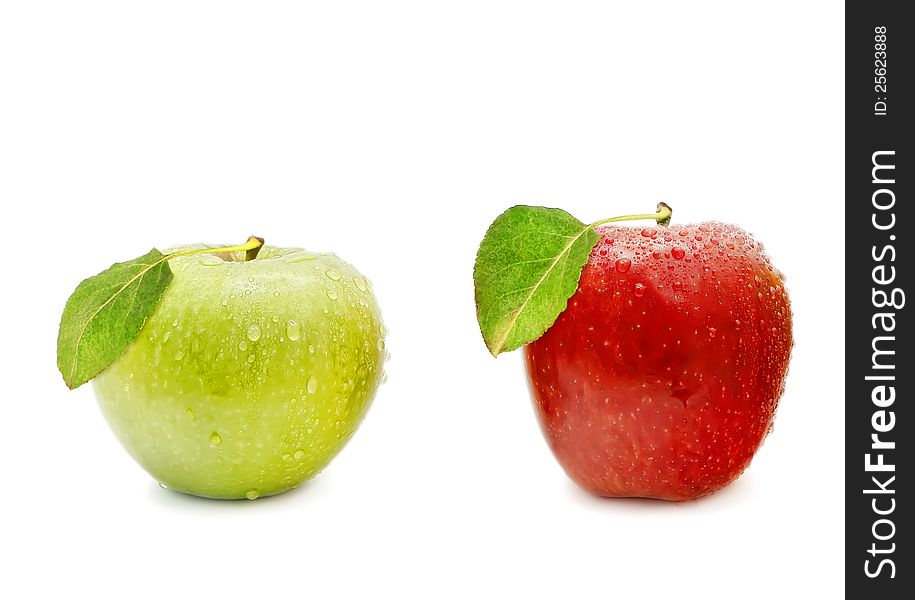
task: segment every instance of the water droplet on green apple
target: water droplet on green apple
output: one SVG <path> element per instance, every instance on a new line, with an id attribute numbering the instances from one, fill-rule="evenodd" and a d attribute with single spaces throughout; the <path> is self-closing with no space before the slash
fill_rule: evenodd
<path id="1" fill-rule="evenodd" d="M 255 324 L 251 324 L 247 329 L 247 336 L 250 341 L 255 342 L 260 339 L 261 335 L 261 330 L 259 326 Z"/>
<path id="2" fill-rule="evenodd" d="M 255 360 L 255 356 L 253 353 L 248 356 L 247 361 L 249 363 L 253 363 Z"/>
<path id="3" fill-rule="evenodd" d="M 291 454 L 288 453 L 284 453 L 282 456 L 282 460 L 284 461 L 288 461 L 292 458 Z"/>
<path id="4" fill-rule="evenodd" d="M 313 394 L 317 391 L 318 385 L 318 381 L 316 377 L 312 375 L 309 378 L 307 382 L 306 389 L 309 394 Z"/>
<path id="5" fill-rule="evenodd" d="M 260 494 L 258 490 L 254 489 L 253 489 L 246 492 L 246 497 L 250 500 L 254 500 L 258 498 Z"/>
<path id="6" fill-rule="evenodd" d="M 388 375 L 387 371 L 383 371 L 381 381 L 382 385 L 383 384 L 387 383 L 388 379 Z"/>
<path id="7" fill-rule="evenodd" d="M 340 280 L 340 273 L 332 269 L 325 271 L 325 276 L 334 281 L 336 281 Z"/>
<path id="8" fill-rule="evenodd" d="M 376 343 L 376 346 L 379 351 L 384 351 L 385 347 L 385 342 L 383 338 L 379 338 Z"/>
<path id="9" fill-rule="evenodd" d="M 297 341 L 300 339 L 301 335 L 299 324 L 294 320 L 289 320 L 287 324 L 286 335 L 290 341 Z"/>
<path id="10" fill-rule="evenodd" d="M 355 285 L 359 291 L 364 292 L 367 290 L 366 284 L 362 278 L 357 277 L 353 280 Z"/>
<path id="11" fill-rule="evenodd" d="M 314 345 L 310 344 L 308 347 L 309 354 L 310 353 L 315 353 L 315 349 Z"/>
<path id="12" fill-rule="evenodd" d="M 130 384 L 129 383 L 125 383 L 125 384 L 123 387 L 123 391 L 125 392 L 129 392 L 130 388 Z"/>
<path id="13" fill-rule="evenodd" d="M 178 361 L 182 360 L 185 354 L 182 350 L 178 350 L 174 357 L 176 361 Z"/>
<path id="14" fill-rule="evenodd" d="M 306 254 L 294 254 L 285 260 L 286 263 L 296 263 L 305 261 L 316 260 L 315 256 L 311 256 Z"/>
<path id="15" fill-rule="evenodd" d="M 191 407 L 187 407 L 185 412 L 189 417 L 191 421 L 195 421 L 196 417 Z"/>
<path id="16" fill-rule="evenodd" d="M 164 482 L 158 481 L 160 482 L 157 482 L 159 487 L 162 489 L 168 489 L 168 487 Z"/>
<path id="17" fill-rule="evenodd" d="M 223 261 L 219 258 L 213 255 L 209 255 L 204 257 L 199 260 L 199 264 L 203 266 L 217 266 L 223 264 Z"/>
<path id="18" fill-rule="evenodd" d="M 238 346 L 239 348 L 239 350 L 244 351 L 247 349 L 247 343 L 245 340 L 241 340 Z"/>
<path id="19" fill-rule="evenodd" d="M 221 444 L 222 440 L 221 436 L 217 432 L 213 431 L 210 437 L 210 445 L 213 446 L 217 446 Z"/>
<path id="20" fill-rule="evenodd" d="M 163 343 L 168 342 L 172 334 L 172 331 L 168 330 L 170 331 L 166 331 L 163 336 Z"/>
<path id="21" fill-rule="evenodd" d="M 296 450 L 293 456 L 296 460 L 300 460 L 305 456 L 305 452 L 301 449 L 297 449 L 299 450 Z"/>
<path id="22" fill-rule="evenodd" d="M 332 300 L 337 300 L 338 296 L 336 291 L 333 289 L 327 289 L 326 291 L 326 295 Z"/>

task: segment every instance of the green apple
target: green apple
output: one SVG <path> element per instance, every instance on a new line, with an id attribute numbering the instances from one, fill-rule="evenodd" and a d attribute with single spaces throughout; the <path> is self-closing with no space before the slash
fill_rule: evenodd
<path id="1" fill-rule="evenodd" d="M 175 277 L 140 332 L 124 354 L 94 380 L 99 405 L 113 432 L 135 460 L 162 484 L 174 490 L 210 498 L 254 498 L 277 494 L 293 488 L 322 470 L 348 441 L 364 417 L 383 375 L 385 329 L 369 282 L 350 265 L 334 255 L 264 246 L 254 260 L 245 261 L 243 252 L 182 255 L 168 260 Z"/>

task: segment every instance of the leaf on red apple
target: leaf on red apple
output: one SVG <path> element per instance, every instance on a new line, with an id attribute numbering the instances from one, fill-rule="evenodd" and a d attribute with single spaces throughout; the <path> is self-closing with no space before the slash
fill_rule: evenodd
<path id="1" fill-rule="evenodd" d="M 170 255 L 164 255 L 154 248 L 146 254 L 133 260 L 115 264 L 106 270 L 81 282 L 66 303 L 60 323 L 57 351 L 58 367 L 68 387 L 72 390 L 93 378 L 116 360 L 137 336 L 172 279 L 173 274 L 167 262 Z"/>
<path id="2" fill-rule="evenodd" d="M 474 270 L 474 279 L 478 321 L 486 345 L 494 356 L 530 343 L 544 334 L 566 308 L 568 300 L 576 291 L 583 267 L 587 263 L 591 250 L 600 238 L 591 225 L 585 225 L 564 210 L 529 206 L 515 206 L 502 213 L 488 229 L 477 254 Z"/>

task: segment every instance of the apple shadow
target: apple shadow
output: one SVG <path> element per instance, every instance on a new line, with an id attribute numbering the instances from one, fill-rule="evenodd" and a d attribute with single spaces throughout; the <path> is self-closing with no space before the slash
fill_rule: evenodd
<path id="1" fill-rule="evenodd" d="M 580 487 L 572 481 L 567 479 L 567 485 L 570 496 L 580 503 L 592 506 L 614 507 L 635 511 L 658 511 L 690 509 L 704 509 L 720 505 L 732 505 L 745 502 L 752 494 L 752 477 L 745 473 L 736 480 L 724 488 L 712 494 L 694 500 L 682 501 L 670 501 L 653 498 L 633 497 L 604 497 L 593 494 Z"/>
<path id="2" fill-rule="evenodd" d="M 150 497 L 155 504 L 166 507 L 193 510 L 203 509 L 208 510 L 247 510 L 268 505 L 275 506 L 302 502 L 304 498 L 324 494 L 328 488 L 328 478 L 321 473 L 313 479 L 306 481 L 294 488 L 276 495 L 260 497 L 254 500 L 244 499 L 220 499 L 197 496 L 169 489 L 164 489 L 153 481 L 149 487 Z"/>

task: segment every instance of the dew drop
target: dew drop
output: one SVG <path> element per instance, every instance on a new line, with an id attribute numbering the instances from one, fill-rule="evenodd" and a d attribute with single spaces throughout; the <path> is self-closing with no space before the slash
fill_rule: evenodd
<path id="1" fill-rule="evenodd" d="M 740 331 L 742 327 L 742 324 L 740 320 L 738 319 L 739 320 L 735 320 L 734 324 L 735 330 Z"/>
<path id="2" fill-rule="evenodd" d="M 282 456 L 282 460 L 284 461 L 288 461 L 291 460 L 291 454 L 287 453 L 284 453 Z"/>
<path id="3" fill-rule="evenodd" d="M 296 460 L 300 460 L 305 456 L 305 452 L 301 449 L 297 449 L 299 450 L 296 450 L 293 456 Z"/>
<path id="4" fill-rule="evenodd" d="M 217 446 L 221 444 L 222 440 L 221 436 L 217 432 L 213 431 L 211 435 L 209 440 L 211 446 Z"/>
<path id="5" fill-rule="evenodd" d="M 675 281 L 673 285 L 673 289 L 676 291 L 682 291 L 683 287 L 682 282 L 678 281 Z"/>
<path id="6" fill-rule="evenodd" d="M 253 363 L 255 360 L 255 356 L 254 354 L 250 354 L 247 359 L 248 364 L 249 363 Z"/>
<path id="7" fill-rule="evenodd" d="M 187 407 L 185 412 L 186 412 L 191 421 L 195 421 L 196 417 L 191 407 Z"/>
<path id="8" fill-rule="evenodd" d="M 615 268 L 617 272 L 623 273 L 627 272 L 631 266 L 631 260 L 624 258 L 620 258 L 615 263 Z"/>
<path id="9" fill-rule="evenodd" d="M 178 350 L 174 357 L 176 361 L 178 361 L 182 360 L 185 355 L 183 351 L 182 350 Z"/>
<path id="10" fill-rule="evenodd" d="M 334 281 L 336 281 L 340 280 L 340 273 L 332 269 L 325 271 L 325 276 L 330 279 Z"/>
<path id="11" fill-rule="evenodd" d="M 643 228 L 641 231 L 641 235 L 644 237 L 653 237 L 653 234 L 656 235 L 656 231 L 655 233 L 652 229 L 647 228 Z"/>
<path id="12" fill-rule="evenodd" d="M 337 300 L 338 296 L 336 291 L 333 289 L 330 289 L 326 290 L 326 295 L 332 300 Z"/>
<path id="13" fill-rule="evenodd" d="M 685 250 L 678 247 L 676 247 L 671 250 L 671 256 L 675 259 L 680 260 L 685 257 Z"/>
<path id="14" fill-rule="evenodd" d="M 385 347 L 385 342 L 383 338 L 379 338 L 376 343 L 376 346 L 379 351 L 384 351 Z"/>
<path id="15" fill-rule="evenodd" d="M 358 290 L 364 293 L 367 289 L 365 282 L 360 278 L 358 277 L 354 279 L 354 283 Z"/>
<path id="16" fill-rule="evenodd" d="M 246 498 L 250 500 L 254 500 L 258 498 L 260 494 L 258 490 L 254 489 L 253 489 L 246 492 Z"/>
<path id="17" fill-rule="evenodd" d="M 310 376 L 307 382 L 306 389 L 309 394 L 313 394 L 317 391 L 318 385 L 318 379 L 314 376 Z"/>
<path id="18" fill-rule="evenodd" d="M 646 286 L 642 283 L 636 283 L 634 287 L 634 295 L 639 298 L 643 297 L 645 293 Z"/>
<path id="19" fill-rule="evenodd" d="M 129 392 L 130 388 L 130 384 L 129 383 L 125 383 L 123 387 L 123 391 L 125 392 Z"/>
<path id="20" fill-rule="evenodd" d="M 297 341 L 300 339 L 301 335 L 299 324 L 293 320 L 289 320 L 287 324 L 286 331 L 286 335 L 290 341 Z"/>
<path id="21" fill-rule="evenodd" d="M 158 481 L 160 482 L 157 482 L 159 487 L 162 489 L 168 489 L 168 487 L 164 482 Z"/>
<path id="22" fill-rule="evenodd" d="M 255 342 L 260 339 L 261 335 L 261 330 L 259 326 L 255 324 L 251 324 L 247 329 L 247 336 L 250 341 Z"/>
<path id="23" fill-rule="evenodd" d="M 168 331 L 166 331 L 163 336 L 163 343 L 168 342 L 172 334 L 172 331 L 170 330 Z"/>
<path id="24" fill-rule="evenodd" d="M 708 329 L 709 337 L 714 339 L 717 335 L 717 329 L 714 327 L 709 327 Z"/>
<path id="25" fill-rule="evenodd" d="M 303 254 L 293 255 L 285 260 L 286 263 L 296 263 L 305 261 L 316 260 L 314 256 Z"/>
<path id="26" fill-rule="evenodd" d="M 308 347 L 308 352 L 314 354 L 315 352 L 315 346 L 310 344 Z"/>
<path id="27" fill-rule="evenodd" d="M 383 384 L 387 383 L 388 379 L 388 375 L 387 371 L 383 371 L 381 381 L 382 385 Z"/>

